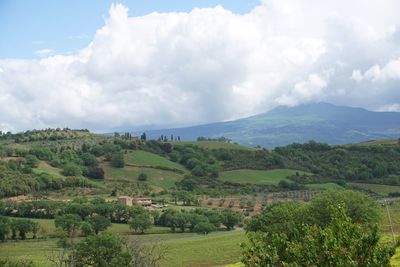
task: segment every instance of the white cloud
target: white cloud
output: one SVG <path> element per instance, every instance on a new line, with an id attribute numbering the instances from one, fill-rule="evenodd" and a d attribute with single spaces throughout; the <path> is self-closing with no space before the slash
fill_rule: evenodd
<path id="1" fill-rule="evenodd" d="M 338 0 L 266 0 L 247 14 L 237 15 L 221 7 L 202 9 L 195 9 L 188 13 L 153 13 L 140 17 L 128 17 L 127 9 L 121 5 L 113 5 L 103 27 L 98 30 L 89 46 L 76 53 L 67 56 L 57 55 L 48 48 L 38 52 L 43 58 L 39 60 L 0 60 L 0 119 L 4 125 L 12 125 L 14 130 L 57 126 L 86 127 L 96 130 L 109 130 L 124 126 L 151 125 L 174 126 L 230 119 L 262 112 L 281 104 L 293 105 L 315 101 L 324 101 L 376 109 L 400 99 L 397 62 L 400 55 L 400 42 L 398 37 L 400 1 L 394 0 L 356 0 L 352 1 Z M 385 82 L 378 85 L 376 81 Z"/>
<path id="2" fill-rule="evenodd" d="M 386 82 L 392 80 L 400 80 L 400 58 L 392 60 L 391 60 L 383 67 L 378 66 L 380 65 L 375 65 L 367 70 L 363 75 L 360 70 L 357 70 L 353 72 L 353 79 L 357 81 L 368 80 L 376 82 Z"/>
<path id="3" fill-rule="evenodd" d="M 36 51 L 35 50 L 35 54 L 41 57 L 45 57 L 50 56 L 54 54 L 55 54 L 56 51 L 52 49 L 46 48 L 44 49 L 40 49 Z"/>

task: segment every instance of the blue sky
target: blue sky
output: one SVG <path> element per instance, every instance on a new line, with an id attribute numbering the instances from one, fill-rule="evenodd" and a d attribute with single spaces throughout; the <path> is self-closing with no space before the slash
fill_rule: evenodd
<path id="1" fill-rule="evenodd" d="M 103 26 L 104 20 L 108 15 L 108 11 L 112 3 L 121 3 L 129 8 L 129 16 L 141 16 L 153 12 L 187 12 L 197 7 L 213 7 L 220 5 L 233 12 L 241 14 L 249 12 L 260 1 L 256 0 L 160 0 L 122 0 L 118 1 L 80 0 L 57 1 L 51 0 L 0 0 L 0 45 L 0 58 L 39 58 L 37 51 L 51 49 L 58 54 L 70 54 L 86 46 L 92 39 L 96 30 Z"/>

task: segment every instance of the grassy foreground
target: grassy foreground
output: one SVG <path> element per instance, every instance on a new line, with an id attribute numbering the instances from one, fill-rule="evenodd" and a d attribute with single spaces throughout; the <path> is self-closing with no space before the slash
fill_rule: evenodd
<path id="1" fill-rule="evenodd" d="M 205 236 L 193 233 L 153 234 L 139 236 L 130 235 L 129 238 L 138 238 L 147 241 L 157 241 L 167 246 L 168 252 L 164 261 L 162 262 L 162 266 L 170 267 L 187 266 L 220 266 L 240 261 L 240 250 L 239 243 L 245 242 L 245 234 L 243 230 L 216 232 Z M 50 239 L 46 240 L 32 240 L 12 242 L 7 242 L 0 245 L 0 258 L 29 259 L 33 261 L 37 266 L 50 267 L 51 265 L 48 258 L 56 248 L 56 239 Z"/>

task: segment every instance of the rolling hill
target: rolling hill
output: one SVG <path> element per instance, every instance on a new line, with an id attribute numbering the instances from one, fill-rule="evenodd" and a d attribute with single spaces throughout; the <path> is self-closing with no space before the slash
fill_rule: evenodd
<path id="1" fill-rule="evenodd" d="M 258 145 L 269 148 L 286 145 L 295 142 L 300 143 L 304 143 L 311 140 L 333 144 L 339 144 L 356 143 L 370 140 L 389 139 L 397 139 L 400 135 L 400 112 L 375 112 L 360 108 L 338 106 L 326 103 L 315 103 L 293 107 L 286 107 L 280 106 L 268 112 L 250 117 L 231 121 L 214 123 L 196 126 L 181 128 L 156 130 L 146 131 L 148 137 L 156 139 L 162 134 L 168 136 L 172 134 L 175 136 L 180 136 L 181 140 L 188 141 L 194 140 L 200 136 L 214 138 L 223 136 L 231 139 L 243 145 L 252 146 Z"/>

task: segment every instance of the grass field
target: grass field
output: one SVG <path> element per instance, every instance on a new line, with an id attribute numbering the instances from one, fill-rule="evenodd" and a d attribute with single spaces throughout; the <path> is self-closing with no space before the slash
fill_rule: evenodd
<path id="1" fill-rule="evenodd" d="M 189 144 L 198 146 L 203 148 L 212 149 L 217 149 L 224 148 L 222 149 L 242 150 L 255 150 L 256 148 L 244 146 L 237 144 L 229 143 L 214 141 L 194 141 L 192 142 L 188 141 L 185 141 L 181 142 L 175 142 L 172 144 L 177 145 L 182 145 Z"/>
<path id="2" fill-rule="evenodd" d="M 106 164 L 102 166 L 105 172 L 105 178 L 108 180 L 121 180 L 134 182 L 137 181 L 138 176 L 142 173 L 147 174 L 149 180 L 146 182 L 155 187 L 164 189 L 168 189 L 174 186 L 176 181 L 182 180 L 183 175 L 175 172 L 143 167 L 137 167 L 127 166 L 123 168 L 113 168 Z"/>
<path id="3" fill-rule="evenodd" d="M 156 241 L 166 245 L 168 250 L 165 260 L 162 262 L 162 266 L 219 266 L 240 261 L 240 250 L 239 243 L 246 241 L 244 231 L 228 231 L 212 233 L 206 236 L 193 233 L 186 233 L 139 235 L 130 235 L 129 239 L 137 238 L 146 241 Z M 37 266 L 49 267 L 51 265 L 47 258 L 52 252 L 57 249 L 56 244 L 56 239 L 50 239 L 46 240 L 32 240 L 13 242 L 7 242 L 0 245 L 0 258 L 27 259 L 33 260 Z"/>
<path id="4" fill-rule="evenodd" d="M 51 175 L 61 177 L 65 177 L 61 174 L 61 170 L 57 168 L 50 166 L 47 162 L 41 161 L 38 166 L 37 168 L 33 168 L 33 172 L 38 173 L 46 173 Z"/>
<path id="5" fill-rule="evenodd" d="M 320 184 L 307 184 L 306 187 L 310 189 L 323 190 L 328 190 L 339 189 L 343 188 L 339 185 L 335 183 L 324 183 Z"/>
<path id="6" fill-rule="evenodd" d="M 136 150 L 137 151 L 132 151 L 128 152 L 125 156 L 125 162 L 128 164 L 143 166 L 157 167 L 157 166 L 180 170 L 185 171 L 185 168 L 181 165 L 177 163 L 171 161 L 165 158 L 149 152 Z"/>
<path id="7" fill-rule="evenodd" d="M 299 171 L 286 169 L 264 170 L 249 170 L 246 169 L 242 170 L 225 171 L 220 174 L 220 179 L 226 181 L 238 183 L 264 184 L 269 185 L 277 185 L 281 181 L 285 180 L 286 181 L 290 181 L 286 179 L 288 176 L 295 175 L 297 171 L 301 174 L 304 172 Z"/>
<path id="8" fill-rule="evenodd" d="M 369 190 L 382 195 L 386 195 L 389 193 L 400 193 L 400 186 L 384 185 L 377 184 L 357 183 L 348 183 L 348 185 L 360 188 L 365 190 Z"/>

